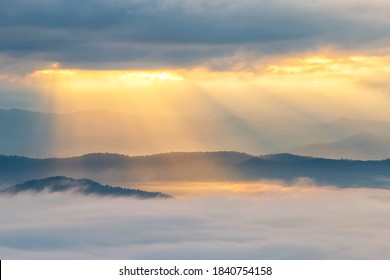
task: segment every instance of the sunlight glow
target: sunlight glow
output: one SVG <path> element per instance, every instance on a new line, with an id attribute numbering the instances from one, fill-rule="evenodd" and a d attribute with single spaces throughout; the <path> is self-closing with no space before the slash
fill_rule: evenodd
<path id="1" fill-rule="evenodd" d="M 358 78 L 359 75 L 373 74 L 384 71 L 389 73 L 390 68 L 386 62 L 388 62 L 389 58 L 362 56 L 330 57 L 310 56 L 310 57 L 294 59 L 288 59 L 284 61 L 281 61 L 276 64 L 271 64 L 265 68 L 265 73 L 287 75 L 309 75 L 328 76 L 332 75 L 340 78 L 347 75 L 351 78 Z"/>
<path id="2" fill-rule="evenodd" d="M 72 111 L 79 110 L 114 110 L 126 112 L 175 114 L 183 108 L 187 113 L 207 115 L 222 108 L 228 112 L 258 110 L 259 103 L 265 108 L 271 108 L 275 111 L 295 110 L 302 112 L 320 106 L 331 115 L 344 115 L 346 111 L 351 115 L 356 114 L 389 119 L 386 108 L 390 105 L 386 95 L 389 91 L 388 78 L 390 71 L 390 57 L 320 53 L 312 53 L 299 56 L 276 58 L 272 61 L 253 61 L 252 66 L 245 69 L 212 70 L 204 66 L 171 70 L 98 70 L 64 69 L 57 63 L 52 64 L 48 68 L 36 71 L 27 76 L 27 82 L 57 99 L 58 106 Z M 191 108 L 186 106 L 190 100 Z"/>
<path id="3" fill-rule="evenodd" d="M 121 77 L 125 79 L 130 78 L 130 79 L 137 78 L 149 80 L 153 81 L 156 80 L 176 81 L 180 81 L 184 79 L 183 78 L 177 75 L 171 74 L 173 73 L 163 72 L 150 72 L 152 73 L 144 72 L 126 72 L 122 74 L 121 73 Z"/>
<path id="4" fill-rule="evenodd" d="M 80 143 L 89 147 L 91 152 L 103 151 L 105 146 L 115 147 L 115 152 L 131 154 L 144 154 L 170 151 L 221 150 L 221 141 L 215 133 L 222 130 L 221 136 L 234 132 L 233 137 L 224 137 L 223 147 L 229 150 L 238 150 L 250 153 L 262 153 L 284 144 L 258 132 L 260 125 L 267 126 L 266 118 L 283 117 L 307 121 L 330 120 L 340 116 L 355 119 L 373 119 L 390 122 L 390 85 L 388 81 L 390 70 L 390 57 L 354 56 L 312 54 L 295 57 L 285 57 L 265 62 L 254 61 L 252 68 L 218 71 L 204 67 L 171 70 L 161 69 L 152 71 L 128 70 L 89 70 L 61 68 L 60 64 L 54 64 L 16 80 L 38 92 L 53 112 L 70 113 L 83 111 L 96 112 L 86 116 L 75 118 L 73 123 L 68 122 L 66 128 L 55 131 L 55 143 L 61 143 L 62 139 L 69 139 L 68 135 L 74 135 L 67 143 L 63 143 L 63 155 L 80 154 L 84 151 L 65 150 L 72 143 Z M 115 126 L 102 130 L 100 126 L 110 116 L 103 112 L 121 113 Z M 79 119 L 90 118 L 96 122 L 87 131 Z M 91 131 L 96 133 L 100 145 L 91 143 Z M 123 136 L 114 141 L 107 136 L 119 133 Z M 60 116 L 53 126 L 64 127 Z M 244 140 L 240 138 L 240 134 L 251 135 Z M 1 77 L 5 83 L 10 81 L 10 77 Z M 221 125 L 214 120 L 222 120 Z M 226 119 L 233 120 L 227 124 Z M 300 128 L 290 127 L 296 131 Z"/>
<path id="5" fill-rule="evenodd" d="M 75 75 L 78 73 L 74 70 L 60 70 L 52 69 L 48 69 L 46 70 L 41 70 L 34 72 L 34 76 L 38 77 L 41 75 L 55 75 L 62 76 L 60 75 L 70 76 Z"/>
<path id="6" fill-rule="evenodd" d="M 64 69 L 54 68 L 52 69 L 48 69 L 35 71 L 31 76 L 39 80 L 43 76 L 50 76 L 55 77 L 59 79 L 64 76 L 77 76 L 77 79 L 96 79 L 97 82 L 101 78 L 105 79 L 110 78 L 119 78 L 125 81 L 127 80 L 150 81 L 180 81 L 184 79 L 177 74 L 164 71 L 115 71 L 111 70 L 105 71 L 102 70 L 98 71 L 90 70 L 68 69 Z"/>

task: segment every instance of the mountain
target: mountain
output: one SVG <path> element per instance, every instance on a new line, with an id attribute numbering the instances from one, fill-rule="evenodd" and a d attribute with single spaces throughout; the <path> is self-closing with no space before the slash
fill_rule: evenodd
<path id="1" fill-rule="evenodd" d="M 301 178 L 311 178 L 319 185 L 332 185 L 338 187 L 376 187 L 390 189 L 390 159 L 382 160 L 369 160 L 371 161 L 355 160 L 332 159 L 309 157 L 299 156 L 288 154 L 276 154 L 259 157 L 254 157 L 248 160 L 242 162 L 236 167 L 241 171 L 241 176 L 247 180 L 275 179 L 289 182 L 293 182 Z"/>
<path id="2" fill-rule="evenodd" d="M 283 132 L 283 127 L 296 127 L 296 132 L 301 123 L 291 120 L 266 120 L 260 121 L 248 119 L 243 119 L 237 116 L 228 116 L 221 118 L 194 118 L 164 115 L 115 113 L 102 111 L 78 112 L 67 114 L 47 114 L 16 109 L 0 110 L 0 154 L 11 155 L 15 154 L 33 157 L 66 157 L 81 154 L 107 151 L 124 154 L 145 154 L 158 153 L 166 151 L 221 150 L 239 150 L 256 152 L 272 152 L 284 147 L 279 147 L 285 134 L 292 139 L 291 131 Z M 269 133 L 274 129 L 274 134 Z"/>
<path id="3" fill-rule="evenodd" d="M 117 154 L 88 154 L 80 157 L 66 158 L 33 159 L 24 157 L 12 156 L 0 156 L 0 186 L 6 187 L 20 182 L 37 178 L 51 177 L 60 174 L 67 177 L 90 178 L 97 181 L 112 185 L 132 185 L 165 182 L 226 182 L 272 180 L 280 180 L 291 183 L 303 177 L 312 179 L 319 185 L 331 185 L 339 187 L 369 187 L 390 188 L 390 159 L 384 160 L 353 160 L 317 158 L 290 154 L 272 154 L 260 156 L 252 156 L 248 154 L 236 152 L 192 152 L 190 153 L 170 153 L 133 157 Z"/>
<path id="4" fill-rule="evenodd" d="M 0 110 L 0 153 L 5 154 L 37 155 L 45 156 L 48 149 L 51 149 L 51 141 L 54 130 L 53 125 L 54 115 L 27 111 L 15 109 L 8 110 Z"/>
<path id="5" fill-rule="evenodd" d="M 285 153 L 281 153 L 279 154 L 274 154 L 262 155 L 257 158 L 259 158 L 271 161 L 290 162 L 298 162 L 307 160 L 311 160 L 314 158 L 312 157 L 302 156 L 293 154 Z"/>
<path id="6" fill-rule="evenodd" d="M 32 192 L 37 193 L 46 191 L 47 192 L 69 192 L 78 193 L 86 195 L 108 196 L 121 197 L 132 197 L 145 199 L 152 198 L 169 198 L 172 196 L 158 192 L 148 192 L 136 189 L 129 189 L 101 184 L 89 179 L 75 179 L 61 176 L 57 176 L 36 180 L 32 180 L 19 184 L 13 186 L 0 191 L 0 194 L 16 194 L 24 192 Z"/>
<path id="7" fill-rule="evenodd" d="M 327 134 L 338 135 L 339 140 L 340 139 L 359 134 L 366 133 L 389 139 L 390 135 L 390 123 L 382 121 L 362 120 L 357 120 L 343 117 L 337 119 L 333 121 L 322 123 L 316 124 L 313 126 Z"/>
<path id="8" fill-rule="evenodd" d="M 197 152 L 181 153 L 177 152 L 175 153 L 168 153 L 145 156 L 136 156 L 132 157 L 119 154 L 101 153 L 89 154 L 77 157 L 67 158 L 57 158 L 37 159 L 15 156 L 0 156 L 0 184 L 8 185 L 31 179 L 55 176 L 59 174 L 70 177 L 78 178 L 83 177 L 90 178 L 102 182 L 113 184 L 124 184 L 130 182 L 177 181 L 219 181 L 236 180 L 240 178 L 234 167 L 239 163 L 252 157 L 253 156 L 244 153 L 232 152 Z"/>
<path id="9" fill-rule="evenodd" d="M 308 145 L 294 148 L 291 152 L 296 154 L 309 156 L 331 158 L 365 159 L 366 160 L 381 159 L 390 158 L 390 141 L 369 133 L 360 133 L 337 141 L 325 143 L 321 143 Z"/>
<path id="10" fill-rule="evenodd" d="M 283 117 L 276 117 L 268 118 L 263 115 L 246 117 L 242 117 L 231 113 L 227 113 L 219 118 L 203 116 L 184 116 L 145 114 L 117 113 L 101 111 L 81 112 L 61 114 L 34 112 L 16 109 L 0 110 L 0 154 L 11 155 L 17 154 L 32 157 L 44 158 L 49 157 L 66 157 L 81 154 L 109 151 L 113 153 L 138 155 L 143 154 L 153 154 L 169 151 L 201 151 L 230 150 L 243 151 L 254 154 L 261 154 L 278 153 L 288 151 L 295 152 L 294 147 L 304 147 L 312 144 L 337 142 L 345 138 L 363 133 L 368 133 L 379 136 L 385 141 L 390 141 L 390 123 L 340 118 L 330 122 L 311 123 Z M 340 158 L 349 158 L 351 154 L 340 149 Z M 364 153 L 366 145 L 359 148 L 363 155 L 371 153 L 369 149 Z M 351 155 L 356 159 L 359 154 Z"/>

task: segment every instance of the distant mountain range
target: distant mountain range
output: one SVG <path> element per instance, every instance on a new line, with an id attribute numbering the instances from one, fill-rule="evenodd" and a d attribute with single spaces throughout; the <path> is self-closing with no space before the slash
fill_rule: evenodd
<path id="1" fill-rule="evenodd" d="M 104 185 L 88 179 L 75 179 L 61 176 L 57 176 L 36 180 L 32 180 L 19 184 L 13 186 L 0 191 L 0 194 L 16 194 L 26 192 L 32 192 L 37 193 L 44 192 L 70 192 L 88 195 L 123 197 L 131 197 L 143 199 L 158 198 L 169 198 L 172 196 L 158 192 L 148 192 L 136 189 L 129 189 Z"/>
<path id="2" fill-rule="evenodd" d="M 308 145 L 294 148 L 292 152 L 296 154 L 309 156 L 329 158 L 336 158 L 343 157 L 349 159 L 373 159 L 390 158 L 390 141 L 381 137 L 368 133 L 361 133 L 337 141 L 325 143 L 321 143 Z"/>
<path id="3" fill-rule="evenodd" d="M 70 114 L 49 114 L 16 109 L 0 110 L 0 154 L 10 155 L 14 154 L 40 158 L 49 157 L 68 157 L 73 155 L 105 151 L 124 154 L 150 154 L 168 151 L 205 151 L 226 150 L 243 151 L 253 154 L 279 153 L 287 151 L 298 154 L 334 158 L 365 159 L 383 159 L 390 156 L 390 123 L 386 122 L 356 120 L 340 118 L 333 121 L 314 124 L 287 118 L 243 118 L 232 114 L 221 118 L 180 117 L 146 114 L 142 115 L 106 112 L 102 111 L 86 112 L 78 112 Z"/>
<path id="4" fill-rule="evenodd" d="M 291 183 L 303 177 L 312 179 L 319 185 L 333 185 L 339 187 L 369 187 L 390 188 L 390 160 L 363 161 L 359 160 L 340 160 L 308 157 L 289 154 L 274 154 L 262 156 L 253 156 L 248 154 L 235 152 L 194 152 L 192 153 L 171 153 L 132 157 L 118 154 L 88 154 L 80 157 L 64 158 L 34 159 L 16 156 L 0 156 L 0 183 L 3 187 L 29 180 L 60 175 L 77 178 L 90 178 L 106 184 L 130 186 L 150 182 L 213 182 L 275 180 L 280 180 Z"/>
<path id="5" fill-rule="evenodd" d="M 171 153 L 131 157 L 126 155 L 105 153 L 89 154 L 83 156 L 68 158 L 58 158 L 38 159 L 16 156 L 0 156 L 0 184 L 13 184 L 37 178 L 50 177 L 59 175 L 77 178 L 90 178 L 102 182 L 113 184 L 121 184 L 131 182 L 181 181 L 202 181 L 239 180 L 240 178 L 235 167 L 240 163 L 253 157 L 245 153 L 231 152 L 194 152 L 192 153 Z"/>
<path id="6" fill-rule="evenodd" d="M 288 154 L 277 154 L 260 157 L 254 157 L 239 164 L 238 168 L 242 174 L 242 178 L 249 180 L 256 180 L 265 178 L 270 179 L 277 179 L 289 182 L 293 182 L 301 178 L 311 178 L 319 185 L 330 185 L 338 187 L 376 187 L 390 189 L 390 159 L 382 160 L 365 161 L 357 160 L 329 159 L 299 156 Z"/>

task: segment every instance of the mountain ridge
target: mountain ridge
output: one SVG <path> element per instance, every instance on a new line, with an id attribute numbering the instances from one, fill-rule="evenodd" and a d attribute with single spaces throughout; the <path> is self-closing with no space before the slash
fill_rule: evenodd
<path id="1" fill-rule="evenodd" d="M 0 109 L 0 154 L 17 154 L 35 158 L 70 157 L 76 154 L 81 154 L 106 151 L 122 154 L 147 155 L 160 153 L 166 151 L 207 151 L 222 150 L 241 151 L 251 154 L 261 154 L 278 153 L 287 151 L 293 152 L 295 147 L 338 141 L 345 138 L 361 133 L 372 133 L 390 142 L 390 122 L 356 120 L 345 118 L 340 118 L 333 121 L 312 123 L 288 117 L 268 117 L 264 115 L 253 117 L 242 117 L 228 114 L 219 118 L 203 118 L 195 117 L 128 113 L 118 113 L 106 111 L 86 111 L 70 113 L 44 113 L 19 109 Z M 340 150 L 340 158 L 350 157 Z M 364 145 L 363 149 L 370 151 L 370 147 Z"/>
<path id="2" fill-rule="evenodd" d="M 127 185 L 155 182 L 229 182 L 267 180 L 279 180 L 290 182 L 303 177 L 312 179 L 319 185 L 332 185 L 340 187 L 371 187 L 390 188 L 390 159 L 378 160 L 360 160 L 330 159 L 300 156 L 286 153 L 257 156 L 236 152 L 193 152 L 189 153 L 177 152 L 145 156 L 129 156 L 109 153 L 91 154 L 70 158 L 31 159 L 26 157 L 10 156 L 0 156 L 0 185 L 8 185 L 38 178 L 52 177 L 58 175 L 75 178 L 89 178 L 106 184 Z"/>
<path id="3" fill-rule="evenodd" d="M 334 159 L 339 158 L 342 154 L 342 158 L 371 160 L 380 159 L 385 159 L 390 157 L 390 141 L 382 137 L 369 133 L 359 133 L 336 141 L 319 143 L 296 147 L 290 152 L 304 156 L 308 156 L 332 158 Z"/>
<path id="4" fill-rule="evenodd" d="M 119 187 L 115 187 L 107 185 L 103 185 L 88 178 L 78 179 L 62 176 L 55 176 L 46 178 L 30 180 L 7 188 L 3 190 L 0 190 L 0 194 L 10 194 L 15 195 L 19 193 L 26 192 L 40 193 L 46 191 L 51 193 L 58 192 L 70 192 L 88 195 L 119 197 L 132 197 L 145 199 L 152 198 L 170 198 L 172 196 L 158 192 L 149 192 L 138 189 L 130 189 Z"/>

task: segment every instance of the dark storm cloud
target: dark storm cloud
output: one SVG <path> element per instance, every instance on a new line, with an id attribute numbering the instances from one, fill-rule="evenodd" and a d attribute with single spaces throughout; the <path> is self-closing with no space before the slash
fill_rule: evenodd
<path id="1" fill-rule="evenodd" d="M 133 1 L 119 0 L 113 1 L 91 0 L 78 1 L 72 0 L 41 0 L 37 1 L 17 0 L 7 0 L 0 3 L 0 52 L 13 56 L 35 56 L 40 55 L 43 60 L 54 61 L 87 67 L 102 63 L 134 62 L 146 66 L 152 62 L 161 65 L 192 65 L 215 57 L 231 55 L 238 52 L 269 53 L 280 53 L 317 48 L 325 45 L 354 47 L 387 36 L 388 23 L 349 18 L 334 13 L 337 5 L 326 5 L 321 9 L 308 9 L 300 2 L 285 1 L 274 3 L 267 1 L 243 1 L 238 4 L 234 1 L 153 1 Z"/>

